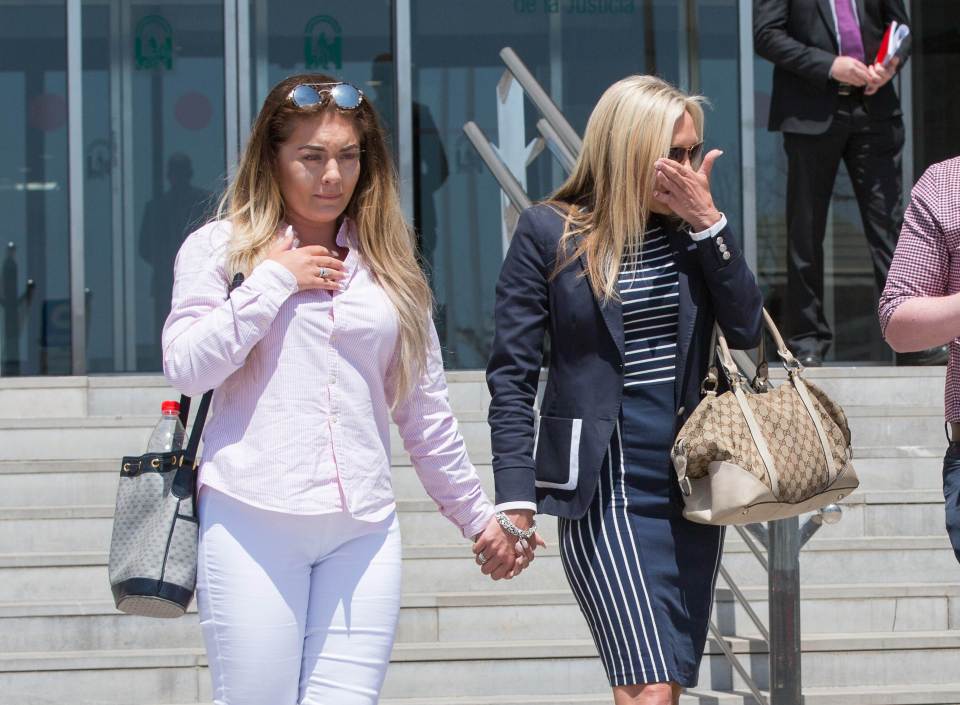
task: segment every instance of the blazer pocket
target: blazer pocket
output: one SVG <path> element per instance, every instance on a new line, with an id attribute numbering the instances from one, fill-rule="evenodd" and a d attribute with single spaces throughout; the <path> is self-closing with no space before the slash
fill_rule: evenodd
<path id="1" fill-rule="evenodd" d="M 582 426 L 582 419 L 575 419 L 541 416 L 538 425 L 534 448 L 536 487 L 571 491 L 577 489 L 580 467 L 580 450 Z"/>

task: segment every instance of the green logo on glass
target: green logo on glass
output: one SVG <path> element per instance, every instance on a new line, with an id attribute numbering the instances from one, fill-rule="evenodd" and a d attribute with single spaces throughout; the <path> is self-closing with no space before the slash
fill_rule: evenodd
<path id="1" fill-rule="evenodd" d="M 313 18 L 307 23 L 304 33 L 304 47 L 305 65 L 307 70 L 338 69 L 342 69 L 342 31 L 338 22 L 329 16 L 321 15 Z"/>
<path id="2" fill-rule="evenodd" d="M 140 20 L 136 27 L 135 36 L 135 67 L 139 70 L 171 70 L 173 62 L 173 53 L 172 30 L 171 25 L 163 18 L 157 15 L 149 15 Z"/>

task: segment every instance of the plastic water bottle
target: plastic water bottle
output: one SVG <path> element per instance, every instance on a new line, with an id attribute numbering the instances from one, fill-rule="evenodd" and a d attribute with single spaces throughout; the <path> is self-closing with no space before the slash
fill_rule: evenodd
<path id="1" fill-rule="evenodd" d="M 176 401 L 163 401 L 162 406 L 162 415 L 160 420 L 153 431 L 148 444 L 147 453 L 164 453 L 173 452 L 181 449 L 185 435 L 185 430 L 179 418 L 180 404 Z"/>

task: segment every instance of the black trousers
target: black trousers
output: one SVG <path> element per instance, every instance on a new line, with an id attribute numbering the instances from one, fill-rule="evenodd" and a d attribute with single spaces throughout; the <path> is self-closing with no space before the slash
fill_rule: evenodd
<path id="1" fill-rule="evenodd" d="M 817 135 L 783 133 L 784 145 L 788 160 L 787 206 L 788 269 L 786 321 L 791 351 L 800 356 L 826 354 L 834 337 L 823 311 L 824 267 L 823 246 L 828 210 L 840 161 L 844 162 L 851 179 L 871 253 L 878 292 L 884 287 L 903 218 L 901 156 L 904 139 L 904 128 L 900 116 L 876 121 L 867 113 L 859 95 L 840 97 L 837 111 L 827 132 Z"/>

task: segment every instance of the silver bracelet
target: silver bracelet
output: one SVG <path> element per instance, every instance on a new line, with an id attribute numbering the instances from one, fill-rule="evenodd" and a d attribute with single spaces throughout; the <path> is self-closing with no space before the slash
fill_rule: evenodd
<path id="1" fill-rule="evenodd" d="M 529 540 L 531 536 L 537 531 L 537 525 L 535 520 L 529 529 L 522 530 L 514 524 L 504 512 L 497 512 L 495 516 L 503 530 L 521 540 Z"/>

